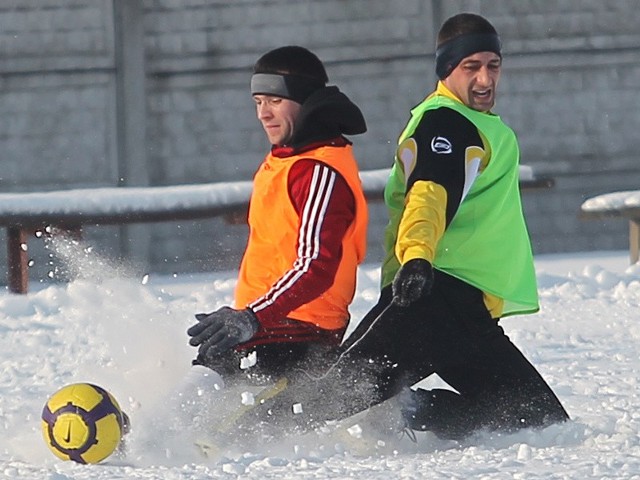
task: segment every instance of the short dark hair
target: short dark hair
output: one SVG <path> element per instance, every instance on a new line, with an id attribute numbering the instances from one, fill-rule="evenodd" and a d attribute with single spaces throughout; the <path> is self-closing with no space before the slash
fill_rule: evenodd
<path id="1" fill-rule="evenodd" d="M 314 53 L 303 47 L 290 45 L 277 48 L 266 53 L 259 58 L 254 66 L 254 74 L 258 73 L 285 74 L 311 78 L 320 82 L 326 85 L 329 80 L 324 66 L 318 57 Z"/>
<path id="2" fill-rule="evenodd" d="M 436 74 L 440 80 L 445 80 L 464 58 L 477 52 L 490 51 L 501 57 L 501 42 L 496 30 L 490 22 L 481 16 L 470 13 L 461 13 L 447 19 L 443 24 L 438 34 L 436 53 Z"/>
<path id="3" fill-rule="evenodd" d="M 496 30 L 488 20 L 479 15 L 471 13 L 460 13 L 449 18 L 443 23 L 438 34 L 436 48 L 448 41 L 462 35 L 473 34 L 489 34 L 498 35 Z"/>

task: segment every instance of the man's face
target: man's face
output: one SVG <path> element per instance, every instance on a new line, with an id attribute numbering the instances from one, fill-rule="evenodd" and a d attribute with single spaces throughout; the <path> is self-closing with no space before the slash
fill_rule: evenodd
<path id="1" fill-rule="evenodd" d="M 286 145 L 291 140 L 295 121 L 299 113 L 301 108 L 300 104 L 291 100 L 269 95 L 253 95 L 256 106 L 256 110 L 257 116 L 261 123 L 271 144 L 279 146 Z"/>
<path id="2" fill-rule="evenodd" d="M 495 52 L 478 52 L 463 59 L 443 82 L 445 86 L 461 100 L 467 106 L 477 111 L 488 112 L 495 104 L 497 86 L 500 78 L 501 70 L 501 59 Z"/>

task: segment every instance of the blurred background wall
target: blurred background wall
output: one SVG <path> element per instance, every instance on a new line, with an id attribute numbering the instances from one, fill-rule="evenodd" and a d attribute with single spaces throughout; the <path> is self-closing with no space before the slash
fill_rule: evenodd
<path id="1" fill-rule="evenodd" d="M 580 204 L 588 197 L 605 192 L 640 188 L 640 164 L 634 141 L 640 129 L 640 13 L 635 0 L 484 1 L 444 0 L 4 0 L 0 5 L 0 192 L 21 192 L 85 187 L 189 184 L 250 179 L 268 148 L 248 91 L 252 65 L 263 52 L 289 43 L 309 47 L 325 62 L 331 82 L 336 84 L 362 108 L 370 130 L 364 135 L 352 138 L 362 170 L 390 167 L 396 140 L 412 107 L 435 87 L 433 54 L 435 37 L 440 24 L 453 14 L 469 10 L 486 16 L 501 34 L 504 48 L 504 67 L 496 111 L 520 135 L 522 162 L 555 179 L 554 188 L 522 194 L 535 253 L 627 249 L 627 226 L 625 221 L 587 222 L 577 219 Z M 143 271 L 164 273 L 236 268 L 245 243 L 246 227 L 227 225 L 222 218 L 196 222 L 177 222 L 119 227 L 86 228 L 86 237 L 95 251 L 125 260 Z M 372 204 L 368 262 L 380 261 L 382 232 L 387 217 L 381 204 Z M 46 278 L 52 263 L 44 246 L 32 241 L 32 278 Z M 0 257 L 6 270 L 6 251 Z"/>

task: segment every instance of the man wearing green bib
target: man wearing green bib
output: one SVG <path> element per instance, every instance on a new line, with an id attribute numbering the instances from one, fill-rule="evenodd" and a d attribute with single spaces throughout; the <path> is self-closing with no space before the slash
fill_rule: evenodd
<path id="1" fill-rule="evenodd" d="M 345 343 L 350 358 L 371 358 L 375 364 L 376 401 L 384 400 L 435 372 L 454 389 L 416 390 L 403 415 L 412 429 L 432 431 L 443 437 L 460 438 L 478 429 L 511 430 L 526 427 L 542 427 L 567 420 L 568 415 L 548 385 L 505 334 L 497 321 L 502 317 L 539 311 L 537 287 L 529 237 L 523 216 L 518 183 L 519 148 L 515 134 L 492 110 L 495 102 L 502 61 L 500 40 L 494 27 L 481 16 L 465 13 L 450 17 L 442 26 L 437 39 L 436 70 L 439 80 L 435 91 L 412 110 L 409 122 L 399 138 L 395 161 L 384 195 L 390 218 L 385 234 L 386 257 L 382 266 L 381 299 Z"/>
<path id="2" fill-rule="evenodd" d="M 522 428 L 541 428 L 570 418 L 547 383 L 504 333 L 497 320 L 508 315 L 535 313 L 539 308 L 535 273 L 529 236 L 523 216 L 518 181 L 519 148 L 514 132 L 490 109 L 494 107 L 502 60 L 500 39 L 494 27 L 481 16 L 465 13 L 450 17 L 442 26 L 437 39 L 436 70 L 439 80 L 435 91 L 413 109 L 408 123 L 399 139 L 395 160 L 384 194 L 390 217 L 385 234 L 386 257 L 382 266 L 380 299 L 345 342 L 333 367 L 322 375 L 311 376 L 306 385 L 291 388 L 278 402 L 283 408 L 299 399 L 311 421 L 347 417 L 393 397 L 401 400 L 401 409 L 406 425 L 415 430 L 428 430 L 444 438 L 462 438 L 477 430 L 513 431 Z M 409 390 L 408 388 L 435 373 L 454 389 Z M 299 415 L 296 424 L 304 423 L 304 414 Z"/>

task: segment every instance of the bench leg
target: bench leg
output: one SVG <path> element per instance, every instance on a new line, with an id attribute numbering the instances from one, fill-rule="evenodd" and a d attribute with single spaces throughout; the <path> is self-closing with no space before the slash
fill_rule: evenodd
<path id="1" fill-rule="evenodd" d="M 638 262 L 640 258 L 640 220 L 629 220 L 629 225 L 630 261 L 632 265 Z"/>
<path id="2" fill-rule="evenodd" d="M 28 287 L 28 258 L 26 246 L 27 244 L 27 238 L 26 231 L 20 227 L 8 227 L 7 236 L 8 287 L 10 292 L 15 293 L 23 294 L 27 293 Z"/>

